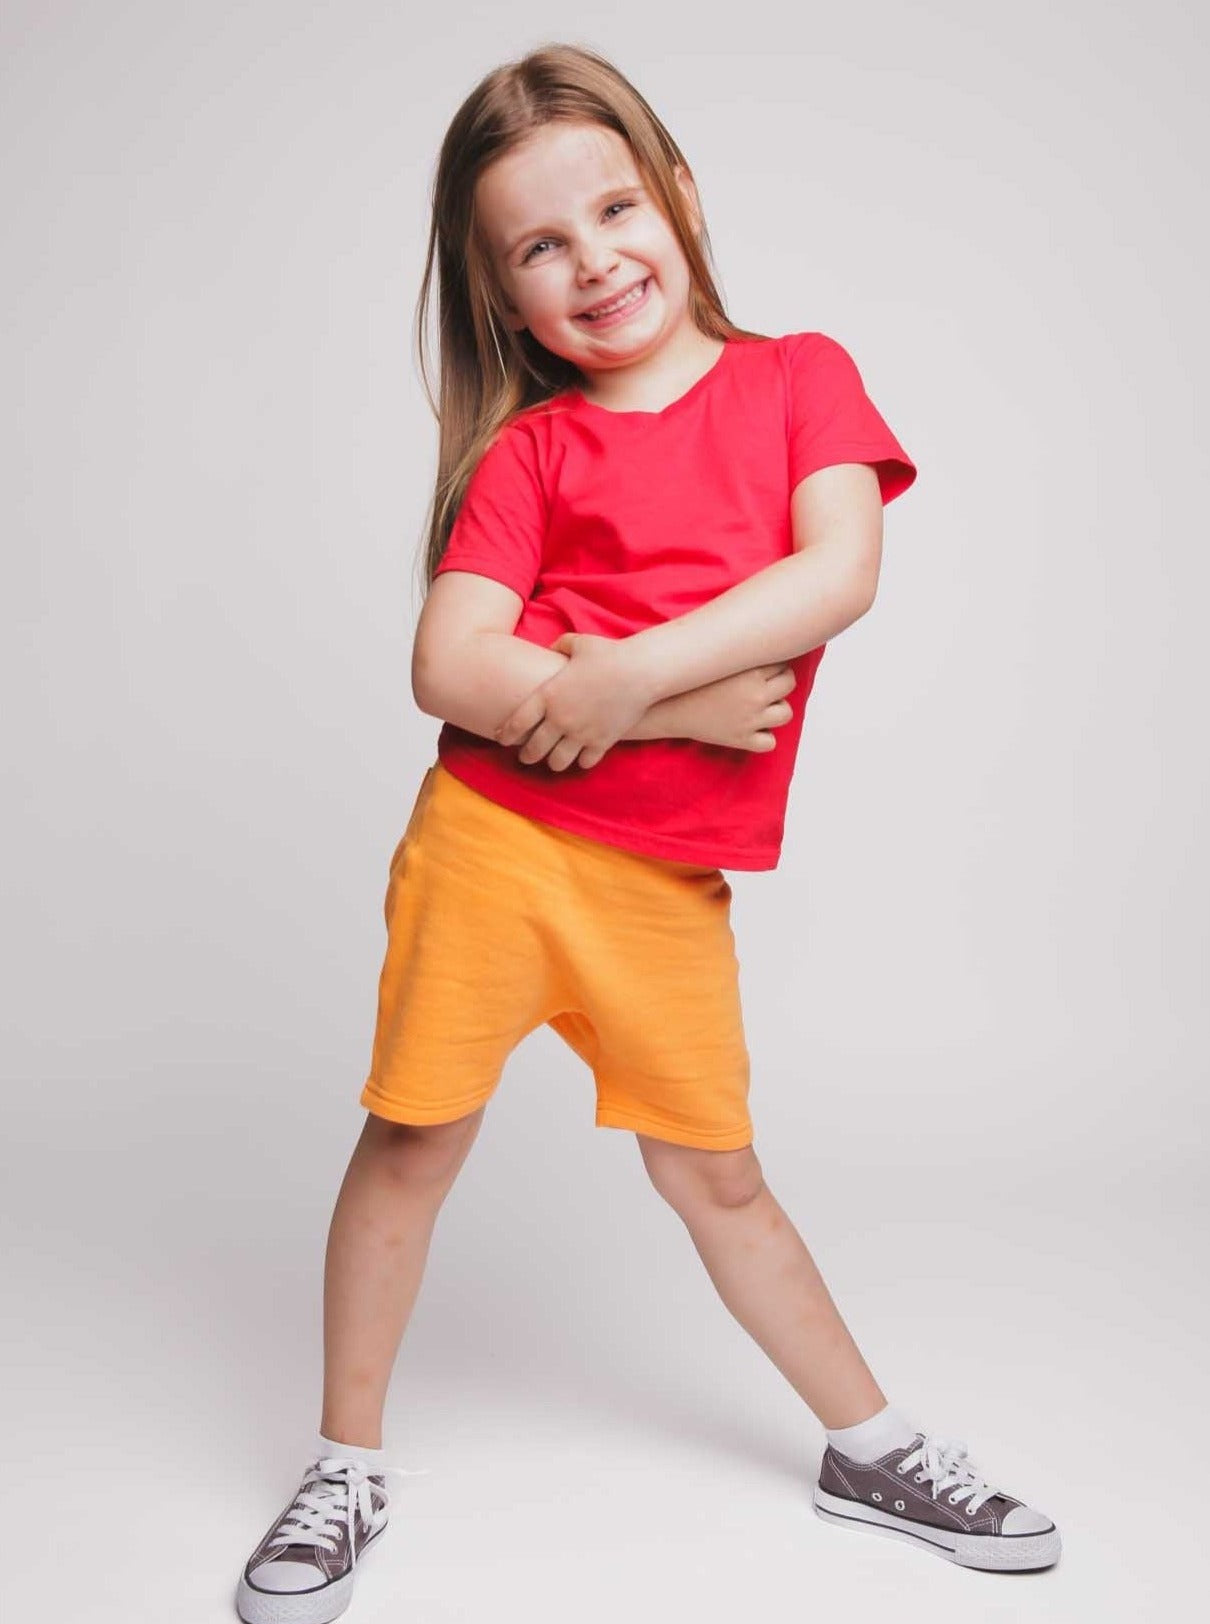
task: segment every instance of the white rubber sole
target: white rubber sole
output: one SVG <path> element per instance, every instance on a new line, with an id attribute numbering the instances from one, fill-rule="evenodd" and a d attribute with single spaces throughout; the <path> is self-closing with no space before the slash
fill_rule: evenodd
<path id="1" fill-rule="evenodd" d="M 1058 1530 L 1026 1535 L 964 1535 L 887 1513 L 873 1506 L 829 1494 L 817 1485 L 814 1494 L 814 1509 L 821 1518 L 835 1525 L 858 1529 L 907 1542 L 960 1565 L 987 1570 L 1004 1571 L 1029 1571 L 1049 1567 L 1057 1561 L 1062 1547 Z"/>
<path id="2" fill-rule="evenodd" d="M 356 1566 L 346 1574 L 328 1585 L 304 1592 L 270 1592 L 254 1588 L 248 1584 L 245 1574 L 241 1574 L 236 1596 L 236 1611 L 245 1624 L 328 1624 L 346 1610 L 352 1599 L 355 1579 L 367 1556 L 378 1543 L 388 1524 L 383 1526 L 359 1551 Z"/>

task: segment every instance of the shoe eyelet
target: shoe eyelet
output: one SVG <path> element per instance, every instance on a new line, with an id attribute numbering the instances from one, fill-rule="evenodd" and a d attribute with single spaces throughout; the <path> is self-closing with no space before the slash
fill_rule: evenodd
<path id="1" fill-rule="evenodd" d="M 919 1484 L 925 1482 L 925 1475 L 923 1472 L 919 1472 L 914 1476 L 914 1481 Z"/>
<path id="2" fill-rule="evenodd" d="M 881 1502 L 882 1496 L 880 1492 L 874 1491 L 871 1496 L 872 1501 L 877 1502 Z"/>
<path id="3" fill-rule="evenodd" d="M 895 1509 L 902 1512 L 905 1508 L 905 1502 L 901 1499 L 894 1502 Z"/>
<path id="4" fill-rule="evenodd" d="M 947 1498 L 950 1505 L 957 1505 L 960 1498 L 960 1496 L 953 1494 L 947 1497 Z"/>
<path id="5" fill-rule="evenodd" d="M 901 1462 L 896 1468 L 896 1472 L 901 1475 L 903 1475 L 907 1469 L 905 1463 Z"/>

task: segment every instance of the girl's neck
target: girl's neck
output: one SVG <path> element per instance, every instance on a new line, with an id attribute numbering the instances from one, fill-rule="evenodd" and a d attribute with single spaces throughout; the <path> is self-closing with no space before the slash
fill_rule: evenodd
<path id="1" fill-rule="evenodd" d="M 659 412 L 682 396 L 713 368 L 725 346 L 725 341 L 713 338 L 692 327 L 684 339 L 668 340 L 655 355 L 631 366 L 611 368 L 585 375 L 585 381 L 578 390 L 584 399 L 605 409 L 620 412 Z"/>

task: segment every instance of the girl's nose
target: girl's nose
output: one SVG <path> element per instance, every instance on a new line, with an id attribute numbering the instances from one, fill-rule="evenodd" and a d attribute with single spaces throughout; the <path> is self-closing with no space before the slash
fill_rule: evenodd
<path id="1" fill-rule="evenodd" d="M 618 262 L 618 255 L 610 245 L 603 243 L 595 245 L 587 244 L 582 248 L 579 258 L 579 274 L 580 281 L 605 278 Z"/>

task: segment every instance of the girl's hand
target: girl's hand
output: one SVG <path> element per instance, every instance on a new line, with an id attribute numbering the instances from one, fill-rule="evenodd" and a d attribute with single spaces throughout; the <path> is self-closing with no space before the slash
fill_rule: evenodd
<path id="1" fill-rule="evenodd" d="M 678 717 L 683 717 L 687 736 L 702 742 L 762 753 L 773 750 L 777 744 L 771 730 L 791 720 L 794 712 L 784 697 L 796 687 L 796 677 L 789 663 L 747 669 L 677 696 Z"/>
<path id="2" fill-rule="evenodd" d="M 626 735 L 653 701 L 646 680 L 626 654 L 626 639 L 615 640 L 589 634 L 566 633 L 550 646 L 556 651 L 570 655 L 568 662 L 558 673 L 527 696 L 498 729 L 496 739 L 507 747 L 522 742 L 519 759 L 529 765 L 545 758 L 551 769 L 558 772 L 578 761 L 584 769 L 596 765 L 615 742 Z"/>

